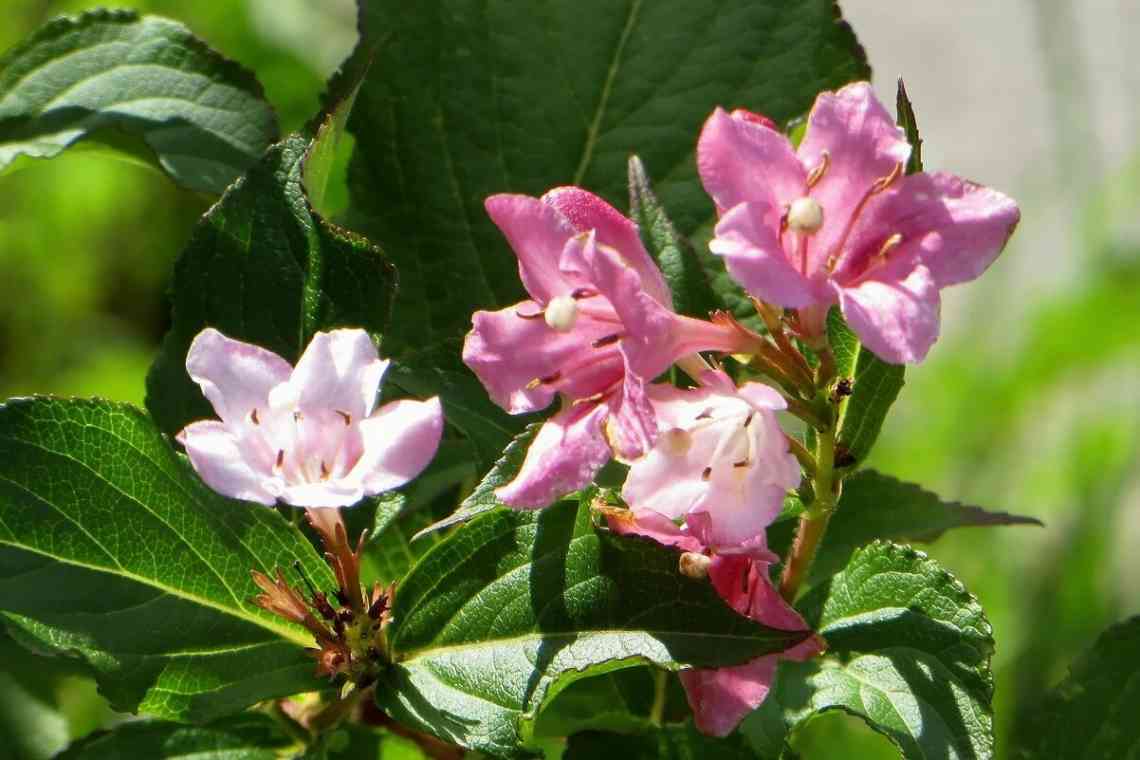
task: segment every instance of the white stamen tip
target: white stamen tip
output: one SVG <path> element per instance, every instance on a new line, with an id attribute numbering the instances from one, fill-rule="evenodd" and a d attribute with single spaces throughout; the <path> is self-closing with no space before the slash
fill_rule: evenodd
<path id="1" fill-rule="evenodd" d="M 810 234 L 816 232 L 823 224 L 823 210 L 819 203 L 811 197 L 806 196 L 797 199 L 790 204 L 787 216 L 788 226 L 795 231 Z"/>
<path id="2" fill-rule="evenodd" d="M 679 562 L 679 569 L 680 573 L 690 578 L 697 579 L 703 579 L 708 577 L 709 569 L 712 560 L 706 555 L 694 552 L 686 552 L 681 555 Z"/>
<path id="3" fill-rule="evenodd" d="M 299 405 L 300 397 L 300 389 L 287 381 L 279 384 L 272 388 L 269 394 L 269 406 L 275 410 L 293 410 Z"/>
<path id="4" fill-rule="evenodd" d="M 571 331 L 575 325 L 578 315 L 578 308 L 574 298 L 567 296 L 560 296 L 552 299 L 546 306 L 544 313 L 544 320 L 550 328 L 558 332 L 565 333 Z"/>

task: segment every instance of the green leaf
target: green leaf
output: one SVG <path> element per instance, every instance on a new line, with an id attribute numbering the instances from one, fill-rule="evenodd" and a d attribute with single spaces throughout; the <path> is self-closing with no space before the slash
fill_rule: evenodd
<path id="1" fill-rule="evenodd" d="M 819 713 L 838 709 L 862 718 L 870 727 L 889 738 L 907 758 L 989 758 L 993 756 L 991 658 L 994 645 L 991 628 L 979 603 L 953 576 L 919 551 L 893 544 L 877 542 L 854 553 L 844 571 L 810 593 L 801 604 L 808 619 L 830 644 L 827 656 L 804 663 L 782 662 L 774 690 L 760 709 L 746 720 L 744 730 L 760 751 L 770 754 L 786 734 Z"/>
<path id="2" fill-rule="evenodd" d="M 888 412 L 903 386 L 905 367 L 884 362 L 863 345 L 845 323 L 838 308 L 833 308 L 828 312 L 827 323 L 828 339 L 835 358 L 837 377 L 851 381 L 851 394 L 839 402 L 837 428 L 836 464 L 840 467 L 853 467 L 866 458 L 879 434 Z"/>
<path id="3" fill-rule="evenodd" d="M 896 103 L 897 122 L 905 130 L 906 138 L 912 149 L 906 168 L 906 174 L 913 174 L 922 172 L 923 168 L 922 155 L 922 140 L 919 133 L 915 114 L 904 85 L 903 80 L 900 76 L 897 86 Z"/>
<path id="4" fill-rule="evenodd" d="M 1140 755 L 1140 723 L 1136 719 L 1136 706 L 1140 701 L 1140 615 L 1108 628 L 1097 640 L 1092 648 L 1075 661 L 1067 678 L 1048 696 L 1038 714 L 1032 735 L 1040 740 L 1033 748 L 1022 748 L 1018 756 L 1028 759 L 1071 760 L 1091 760 L 1095 758 L 1134 758 Z"/>
<path id="5" fill-rule="evenodd" d="M 312 639 L 304 630 L 266 613 L 250 601 L 258 591 L 250 577 L 251 568 L 266 572 L 300 562 L 321 587 L 333 586 L 332 575 L 302 534 L 274 510 L 222 498 L 206 488 L 140 410 L 107 401 L 37 399 L 14 400 L 0 407 L 0 609 L 11 632 L 22 644 L 49 653 L 80 657 L 95 670 L 101 689 L 115 708 L 182 720 L 209 720 L 265 699 L 319 687 L 303 649 Z"/>
<path id="6" fill-rule="evenodd" d="M 98 733 L 77 743 L 59 756 L 59 760 L 107 760 L 111 758 L 145 758 L 151 760 L 277 760 L 297 743 L 285 734 L 275 720 L 265 714 L 246 713 L 204 726 L 191 726 L 163 721 L 144 721 L 124 723 L 109 731 Z"/>
<path id="7" fill-rule="evenodd" d="M 856 549 L 878 539 L 932 542 L 948 530 L 956 528 L 1010 525 L 1043 525 L 1037 518 L 990 511 L 958 502 L 948 502 L 915 484 L 905 482 L 873 470 L 863 470 L 845 479 L 839 505 L 832 517 L 809 573 L 808 584 L 815 585 L 842 569 Z M 782 557 L 791 545 L 796 524 L 793 520 L 774 524 L 769 530 L 769 544 Z"/>
<path id="8" fill-rule="evenodd" d="M 652 716 L 656 702 L 660 700 L 661 718 L 667 721 L 682 721 L 691 714 L 680 680 L 671 674 L 651 667 L 631 667 L 593 677 L 576 680 L 543 705 L 534 723 L 533 736 L 543 738 L 564 737 L 585 731 L 599 731 L 629 734 L 650 731 L 656 726 Z"/>
<path id="9" fill-rule="evenodd" d="M 676 231 L 665 210 L 653 191 L 644 166 L 638 156 L 631 156 L 628 165 L 630 205 L 630 218 L 639 225 L 643 242 L 661 269 L 673 295 L 674 307 L 677 312 L 703 318 L 713 311 L 726 308 L 713 291 L 700 259 L 690 241 Z"/>
<path id="10" fill-rule="evenodd" d="M 377 690 L 377 702 L 397 720 L 416 726 L 462 746 L 494 754 L 517 755 L 531 719 L 543 701 L 576 678 L 648 662 L 673 670 L 685 665 L 714 667 L 739 663 L 765 653 L 781 651 L 804 638 L 808 632 L 772 631 L 733 612 L 707 582 L 691 580 L 678 572 L 676 552 L 644 540 L 624 539 L 594 530 L 587 507 L 564 502 L 539 512 L 493 511 L 454 532 L 424 556 L 397 589 L 390 640 L 396 661 Z"/>
<path id="11" fill-rule="evenodd" d="M 731 760 L 754 757 L 746 741 L 737 733 L 724 738 L 714 738 L 701 733 L 688 721 L 684 724 L 662 726 L 651 732 L 635 735 L 598 732 L 584 732 L 570 737 L 563 760 L 594 760 L 601 757 L 619 757 L 625 760 Z"/>
<path id="12" fill-rule="evenodd" d="M 375 63 L 362 88 L 349 127 L 358 142 L 350 170 L 354 220 L 388 249 L 402 276 L 393 335 L 403 348 L 442 344 L 466 334 L 473 310 L 506 306 L 523 298 L 516 259 L 482 207 L 486 196 L 503 191 L 538 195 L 558 185 L 576 184 L 596 192 L 620 208 L 627 198 L 626 160 L 635 151 L 658 178 L 656 191 L 682 233 L 712 221 L 715 209 L 698 182 L 693 152 L 700 127 L 716 105 L 751 107 L 781 121 L 806 111 L 819 91 L 869 76 L 864 54 L 833 0 L 729 0 L 715 3 L 684 0 L 597 0 L 520 3 L 507 0 L 376 0 L 363 4 L 363 33 L 358 56 L 375 54 Z"/>
<path id="13" fill-rule="evenodd" d="M 483 387 L 472 372 L 460 362 L 461 342 L 457 339 L 444 346 L 430 347 L 421 351 L 404 351 L 388 371 L 387 378 L 392 388 L 414 396 L 423 397 L 438 395 L 443 403 L 445 419 L 471 442 L 479 469 L 489 467 L 513 438 L 534 415 L 512 416 L 494 404 Z"/>
<path id="14" fill-rule="evenodd" d="M 20 157 L 51 158 L 78 141 L 108 138 L 111 145 L 123 145 L 122 135 L 144 143 L 143 158 L 165 170 L 175 181 L 191 190 L 219 194 L 257 160 L 278 134 L 275 116 L 253 74 L 213 50 L 177 22 L 131 12 L 96 10 L 77 17 L 59 17 L 0 59 L 0 172 Z"/>
<path id="15" fill-rule="evenodd" d="M 201 220 L 176 265 L 172 291 L 173 325 L 147 378 L 147 406 L 162 430 L 172 435 L 191 421 L 215 416 L 202 394 L 186 373 L 184 362 L 191 341 L 200 330 L 211 325 L 233 338 L 260 345 L 295 363 L 315 332 L 342 326 L 361 327 L 377 335 L 385 329 L 396 275 L 380 250 L 364 239 L 327 222 L 313 211 L 302 189 L 302 166 L 310 141 L 295 134 L 270 149 L 261 161 L 236 183 Z"/>
<path id="16" fill-rule="evenodd" d="M 517 476 L 529 448 L 542 425 L 537 423 L 529 426 L 512 440 L 500 457 L 471 493 L 453 514 L 428 526 L 414 536 L 412 540 L 417 540 L 429 533 L 439 531 L 466 521 L 503 505 L 495 495 L 495 490 L 510 482 Z"/>

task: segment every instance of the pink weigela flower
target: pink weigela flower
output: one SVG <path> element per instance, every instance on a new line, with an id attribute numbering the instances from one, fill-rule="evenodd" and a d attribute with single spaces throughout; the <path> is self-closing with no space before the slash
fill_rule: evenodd
<path id="1" fill-rule="evenodd" d="M 866 345 L 885 360 L 898 363 L 921 361 L 939 334 L 940 288 L 975 279 L 995 260 L 1020 219 L 1016 203 L 1003 194 L 946 173 L 902 175 L 911 150 L 903 133 L 864 81 L 819 96 L 809 116 L 807 131 L 797 151 L 783 134 L 748 112 L 716 110 L 705 124 L 698 145 L 698 164 L 702 181 L 721 213 L 710 249 L 725 258 L 729 272 L 756 298 L 796 310 L 818 332 L 828 305 L 838 302 L 848 323 Z"/>
<path id="2" fill-rule="evenodd" d="M 786 493 L 800 484 L 800 469 L 774 413 L 787 405 L 782 396 L 770 387 L 753 381 L 737 389 L 725 374 L 709 372 L 702 377 L 705 387 L 685 391 L 668 385 L 653 385 L 648 390 L 659 428 L 656 444 L 646 455 L 632 464 L 622 492 L 623 499 L 636 510 L 652 510 L 673 520 L 684 519 L 690 532 L 707 546 L 724 552 L 763 538 L 765 530 L 779 513 Z"/>
<path id="3" fill-rule="evenodd" d="M 518 258 L 520 277 L 531 298 L 504 310 L 476 312 L 463 349 L 463 361 L 475 372 L 495 402 L 512 414 L 541 410 L 560 397 L 564 406 L 542 426 L 515 481 L 497 491 L 502 502 L 518 508 L 539 508 L 588 483 L 615 452 L 624 459 L 636 459 L 651 446 L 657 431 L 643 385 L 681 357 L 700 350 L 740 351 L 744 334 L 733 327 L 675 315 L 670 294 L 662 275 L 643 246 L 636 225 L 603 200 L 577 187 L 555 188 L 540 199 L 519 195 L 495 195 L 486 200 L 487 211 L 506 237 Z"/>
<path id="4" fill-rule="evenodd" d="M 177 435 L 195 469 L 210 488 L 226 496 L 272 505 L 276 500 L 303 507 L 335 507 L 352 505 L 364 497 L 395 488 L 418 476 L 435 454 L 442 434 L 443 418 L 438 397 L 426 401 L 398 400 L 374 410 L 378 388 L 389 362 L 380 360 L 371 338 L 364 330 L 346 329 L 316 333 L 295 368 L 270 350 L 228 338 L 209 327 L 195 337 L 186 360 L 187 371 L 211 403 L 221 420 L 194 421 Z"/>
<path id="5" fill-rule="evenodd" d="M 737 553 L 714 553 L 695 535 L 689 525 L 679 526 L 662 514 L 649 509 L 636 509 L 626 512 L 608 512 L 608 522 L 612 530 L 622 535 L 639 535 L 688 553 L 683 557 L 696 557 L 701 563 L 718 594 L 738 613 L 771 628 L 788 631 L 807 631 L 809 626 L 780 595 L 769 580 L 769 566 L 778 559 L 766 549 L 763 531 Z M 779 659 L 805 661 L 823 652 L 826 647 L 822 639 L 814 634 L 784 652 L 762 656 L 739 666 L 711 669 L 693 669 L 682 671 L 680 677 L 698 728 L 706 734 L 724 736 L 732 732 L 743 718 L 765 700 L 774 680 Z"/>

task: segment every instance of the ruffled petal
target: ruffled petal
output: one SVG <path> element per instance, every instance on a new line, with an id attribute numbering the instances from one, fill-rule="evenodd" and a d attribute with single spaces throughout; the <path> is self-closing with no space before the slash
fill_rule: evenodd
<path id="1" fill-rule="evenodd" d="M 372 495 L 404 485 L 425 469 L 437 451 L 443 430 L 443 416 L 440 401 L 436 396 L 425 401 L 401 400 L 387 403 L 359 425 L 364 445 L 363 454 L 345 480 L 362 482 L 365 494 Z"/>
<path id="2" fill-rule="evenodd" d="M 557 209 L 579 233 L 594 230 L 597 241 L 618 251 L 622 259 L 639 274 L 641 287 L 652 297 L 667 308 L 672 308 L 672 297 L 663 275 L 644 247 L 636 224 L 622 214 L 601 198 L 581 188 L 571 186 L 552 189 L 542 197 L 542 201 Z"/>
<path id="3" fill-rule="evenodd" d="M 466 337 L 463 349 L 463 360 L 476 374 L 496 404 L 513 414 L 535 411 L 546 407 L 560 391 L 574 398 L 583 398 L 605 390 L 621 380 L 624 372 L 623 360 L 615 349 L 603 350 L 594 348 L 593 343 L 619 329 L 620 325 L 599 322 L 588 316 L 581 316 L 571 332 L 559 332 L 551 329 L 538 313 L 542 308 L 532 300 L 498 311 L 478 311 L 473 316 L 473 327 Z M 536 384 L 531 381 L 558 376 L 560 381 Z"/>
<path id="4" fill-rule="evenodd" d="M 381 380 L 389 362 L 380 360 L 375 345 L 366 331 L 358 329 L 341 329 L 328 332 L 319 332 L 313 337 L 289 379 L 289 393 L 281 396 L 292 396 L 299 407 L 333 409 L 346 413 L 356 420 L 365 418 L 372 412 Z"/>
<path id="5" fill-rule="evenodd" d="M 811 195 L 823 208 L 823 226 L 812 240 L 815 265 L 825 260 L 841 237 L 853 212 L 877 180 L 887 177 L 908 160 L 911 149 L 902 130 L 876 96 L 868 82 L 856 82 L 833 92 L 819 94 L 809 116 L 807 130 L 798 150 L 799 156 L 805 166 L 815 168 L 823 165 L 825 151 L 827 168 L 811 190 Z"/>
<path id="6" fill-rule="evenodd" d="M 341 480 L 337 481 L 302 483 L 286 486 L 280 496 L 281 500 L 294 506 L 316 508 L 333 508 L 351 506 L 363 499 L 366 494 L 359 483 Z"/>
<path id="7" fill-rule="evenodd" d="M 696 553 L 703 553 L 705 547 L 693 536 L 686 532 L 667 517 L 651 509 L 633 509 L 607 513 L 607 523 L 611 530 L 620 535 L 635 535 L 651 539 L 665 546 Z"/>
<path id="8" fill-rule="evenodd" d="M 714 254 L 724 257 L 728 271 L 750 294 L 766 302 L 789 308 L 801 308 L 827 299 L 826 291 L 805 277 L 790 261 L 780 241 L 779 228 L 779 216 L 773 207 L 762 202 L 753 202 L 735 206 L 722 216 L 715 228 L 714 237 L 708 246 Z"/>
<path id="9" fill-rule="evenodd" d="M 695 669 L 682 671 L 679 676 L 694 716 L 694 723 L 701 732 L 718 737 L 727 736 L 736 728 L 746 715 L 761 705 L 768 695 L 775 678 L 779 655 L 768 655 L 739 666 L 715 669 Z"/>
<path id="10" fill-rule="evenodd" d="M 903 278 L 899 276 L 898 267 L 888 267 L 874 273 L 876 279 L 867 279 L 852 287 L 836 287 L 845 319 L 864 345 L 885 361 L 898 364 L 921 362 L 938 337 L 940 325 L 940 298 L 937 286 L 930 272 L 925 266 L 920 265 Z"/>
<path id="11" fill-rule="evenodd" d="M 620 398 L 613 405 L 613 412 L 607 422 L 607 426 L 612 449 L 621 460 L 627 462 L 632 461 L 642 456 L 653 447 L 657 435 L 657 425 L 653 407 L 646 393 L 645 384 L 641 377 L 629 370 L 628 357 L 626 361 L 627 371 L 622 385 Z"/>
<path id="12" fill-rule="evenodd" d="M 531 445 L 519 473 L 513 481 L 495 492 L 501 501 L 510 506 L 522 509 L 535 509 L 547 506 L 560 497 L 587 485 L 606 462 L 611 459 L 612 453 L 603 431 L 604 424 L 610 413 L 610 408 L 605 404 L 582 403 L 570 406 L 553 416 L 544 423 Z"/>
<path id="13" fill-rule="evenodd" d="M 559 261 L 565 241 L 576 233 L 568 220 L 552 206 L 536 198 L 522 195 L 500 194 L 486 198 L 485 207 L 492 220 L 504 234 L 518 259 L 520 276 L 527 291 L 534 299 L 545 305 L 554 297 L 571 292 L 575 286 L 559 269 Z"/>
<path id="14" fill-rule="evenodd" d="M 288 379 L 292 370 L 289 363 L 276 354 L 258 346 L 229 338 L 213 328 L 205 328 L 194 338 L 187 355 L 186 367 L 191 379 L 198 384 L 220 418 L 229 423 L 241 422 L 256 408 L 265 408 L 272 388 Z"/>
<path id="15" fill-rule="evenodd" d="M 213 490 L 227 497 L 271 505 L 275 503 L 275 497 L 264 483 L 272 477 L 272 473 L 256 470 L 242 455 L 243 448 L 236 436 L 229 431 L 224 423 L 212 420 L 191 423 L 178 434 L 177 439 L 184 447 L 192 465 L 204 482 Z"/>
<path id="16" fill-rule="evenodd" d="M 1016 203 L 1002 193 L 946 173 L 912 175 L 902 178 L 870 203 L 850 237 L 849 250 L 835 276 L 839 282 L 866 274 L 873 276 L 877 255 L 888 239 L 897 234 L 902 240 L 887 252 L 889 262 L 909 261 L 908 269 L 921 262 L 929 269 L 938 288 L 973 280 L 984 272 L 1000 253 L 1016 227 L 1021 215 Z"/>
<path id="17" fill-rule="evenodd" d="M 702 130 L 697 146 L 697 163 L 703 185 L 720 210 L 728 210 L 742 203 L 756 203 L 779 209 L 806 193 L 806 172 L 790 143 L 783 134 L 742 113 L 729 114 L 718 107 L 708 119 Z"/>

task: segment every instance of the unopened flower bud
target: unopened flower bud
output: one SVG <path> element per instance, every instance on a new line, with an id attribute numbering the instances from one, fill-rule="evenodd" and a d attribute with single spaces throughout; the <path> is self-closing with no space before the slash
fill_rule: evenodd
<path id="1" fill-rule="evenodd" d="M 552 299 L 546 306 L 544 313 L 545 321 L 550 328 L 558 332 L 565 333 L 571 331 L 575 325 L 578 314 L 577 304 L 573 298 L 568 296 L 560 296 Z"/>
<path id="2" fill-rule="evenodd" d="M 810 234 L 816 232 L 823 224 L 823 210 L 819 203 L 808 195 L 797 199 L 790 204 L 787 216 L 788 226 L 795 231 Z"/>
<path id="3" fill-rule="evenodd" d="M 679 569 L 681 573 L 687 577 L 700 580 L 708 577 L 711 560 L 707 555 L 694 552 L 685 552 L 680 556 L 679 565 Z"/>

